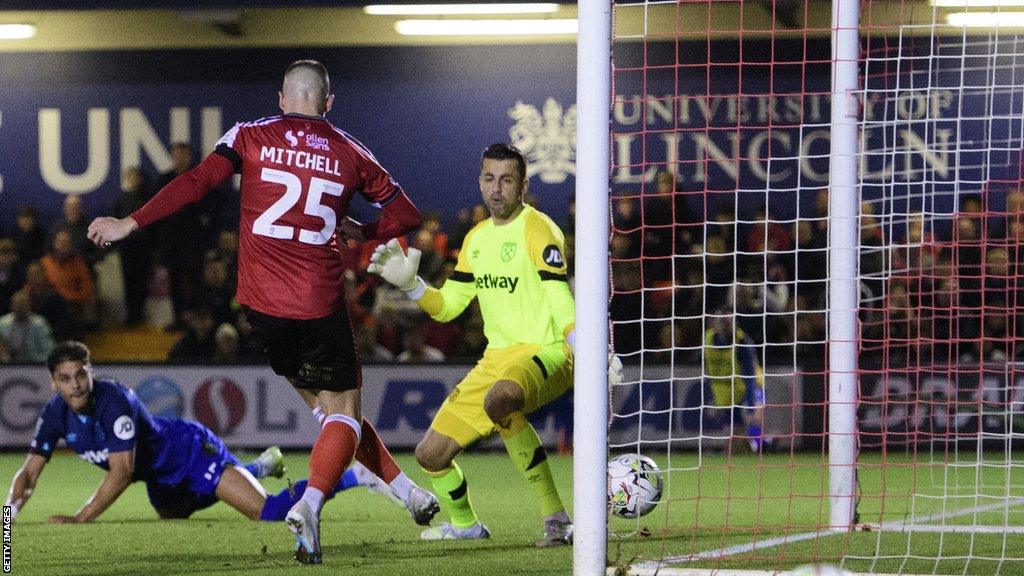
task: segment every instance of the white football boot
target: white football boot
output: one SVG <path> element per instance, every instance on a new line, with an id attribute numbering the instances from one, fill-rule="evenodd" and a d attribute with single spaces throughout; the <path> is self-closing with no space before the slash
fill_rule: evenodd
<path id="1" fill-rule="evenodd" d="M 450 523 L 446 522 L 438 526 L 426 529 L 421 534 L 421 539 L 430 541 L 443 540 L 478 539 L 490 539 L 490 533 L 486 526 L 479 523 L 467 528 L 456 528 Z"/>
<path id="2" fill-rule="evenodd" d="M 433 518 L 440 510 L 440 505 L 435 495 L 428 491 L 418 486 L 413 486 L 410 492 L 408 500 L 404 504 L 411 514 L 416 524 L 423 526 L 429 526 Z"/>
<path id="3" fill-rule="evenodd" d="M 365 487 L 370 490 L 381 494 L 385 496 L 395 503 L 403 506 L 405 504 L 389 485 L 360 463 L 356 461 L 350 467 L 354 474 L 359 485 Z"/>
<path id="4" fill-rule="evenodd" d="M 319 519 L 305 500 L 299 500 L 288 512 L 285 521 L 296 538 L 296 546 L 294 557 L 298 562 L 305 564 L 322 564 L 322 553 L 319 540 Z"/>

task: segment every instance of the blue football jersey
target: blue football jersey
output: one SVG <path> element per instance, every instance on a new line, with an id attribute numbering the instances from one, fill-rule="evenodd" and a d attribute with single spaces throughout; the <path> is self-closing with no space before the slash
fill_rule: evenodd
<path id="1" fill-rule="evenodd" d="M 55 395 L 42 410 L 29 451 L 49 458 L 61 438 L 84 460 L 109 470 L 109 454 L 135 449 L 135 456 L 133 480 L 156 481 L 173 484 L 181 480 L 187 467 L 192 449 L 194 433 L 191 426 L 185 421 L 153 417 L 135 394 L 118 382 L 107 380 L 94 380 L 92 413 L 77 414 L 71 410 L 59 394 Z"/>

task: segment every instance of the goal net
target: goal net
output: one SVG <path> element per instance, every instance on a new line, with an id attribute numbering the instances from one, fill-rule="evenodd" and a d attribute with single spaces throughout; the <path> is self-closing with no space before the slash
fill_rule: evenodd
<path id="1" fill-rule="evenodd" d="M 613 571 L 670 574 L 728 570 L 776 572 L 807 564 L 831 564 L 856 573 L 959 574 L 1024 574 L 1024 345 L 1024 317 L 1017 299 L 1024 298 L 1024 197 L 1021 175 L 1024 144 L 1024 40 L 1011 25 L 1024 15 L 1004 1 L 967 0 L 824 2 L 809 0 L 681 0 L 674 2 L 615 2 L 612 33 L 610 313 L 613 346 L 626 365 L 624 381 L 609 390 L 608 452 L 649 455 L 663 471 L 664 493 L 653 513 L 637 519 L 608 518 L 607 556 Z M 832 18 L 844 10 L 855 18 L 853 27 Z M 972 27 L 984 12 L 995 16 L 986 27 Z M 843 34 L 854 55 L 840 53 Z"/>

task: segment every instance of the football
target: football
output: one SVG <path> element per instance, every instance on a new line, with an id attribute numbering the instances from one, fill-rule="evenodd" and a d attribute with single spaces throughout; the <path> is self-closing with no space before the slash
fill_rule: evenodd
<path id="1" fill-rule="evenodd" d="M 654 461 L 647 457 L 637 454 L 624 454 L 613 458 L 608 465 L 608 501 L 611 514 L 625 518 L 635 518 L 646 515 L 653 510 L 660 500 L 663 485 L 660 471 Z"/>

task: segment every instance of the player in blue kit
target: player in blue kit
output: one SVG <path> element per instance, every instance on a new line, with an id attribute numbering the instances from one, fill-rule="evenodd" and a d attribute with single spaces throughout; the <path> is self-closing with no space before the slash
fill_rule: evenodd
<path id="1" fill-rule="evenodd" d="M 275 495 L 268 495 L 256 479 L 268 476 L 283 477 L 284 470 L 281 452 L 275 446 L 250 463 L 242 464 L 213 432 L 197 422 L 152 416 L 134 393 L 115 381 L 94 379 L 89 349 L 81 342 L 62 342 L 53 349 L 47 362 L 55 395 L 43 409 L 25 462 L 14 476 L 7 500 L 16 515 L 31 496 L 41 473 L 61 438 L 83 459 L 108 471 L 96 492 L 74 516 L 52 516 L 49 521 L 56 524 L 89 522 L 102 514 L 134 480 L 146 482 L 148 498 L 161 519 L 185 518 L 221 500 L 252 520 L 283 521 L 288 511 L 301 497 L 307 483 L 303 480 Z M 372 481 L 348 471 L 335 488 L 335 492 Z"/>

